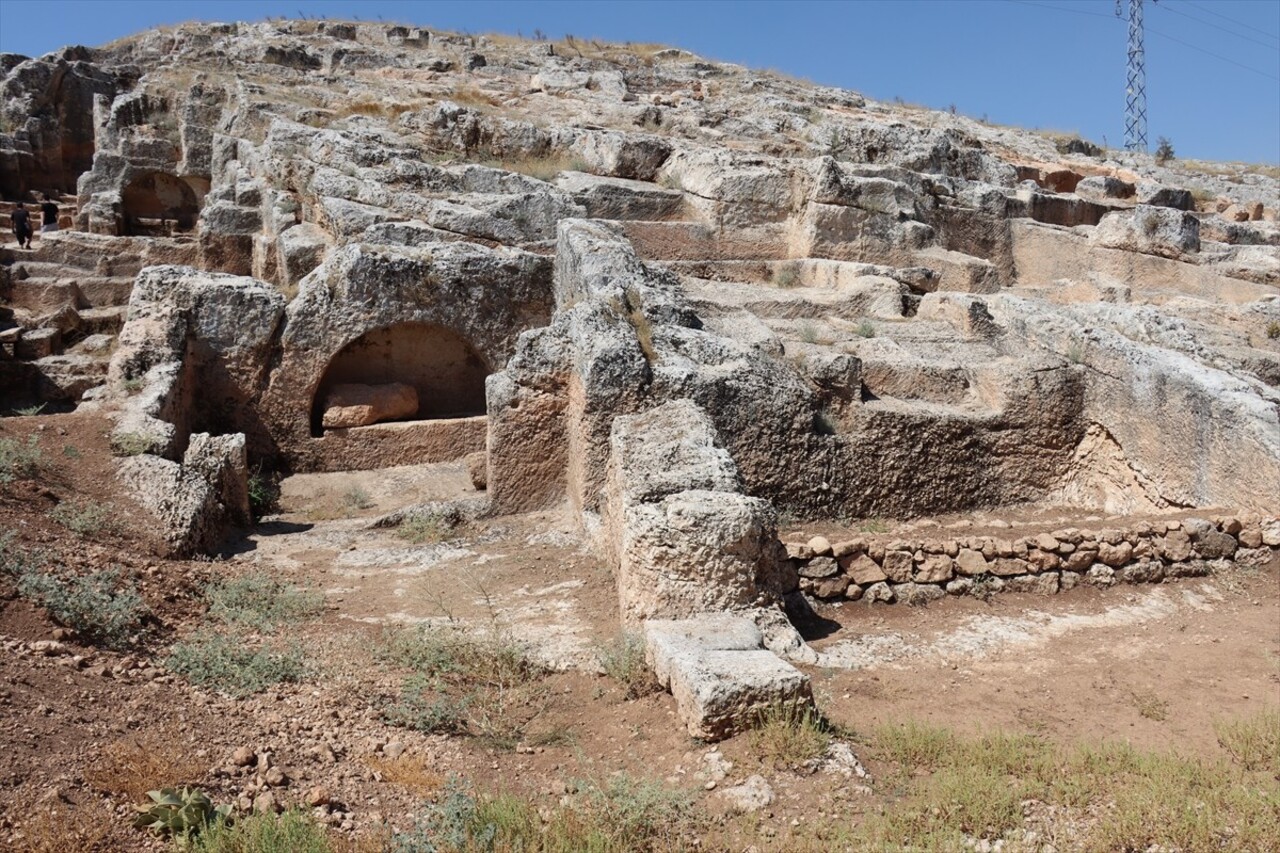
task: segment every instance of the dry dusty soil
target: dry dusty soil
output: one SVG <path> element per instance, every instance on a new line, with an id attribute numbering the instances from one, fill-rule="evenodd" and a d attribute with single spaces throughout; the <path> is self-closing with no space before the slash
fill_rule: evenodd
<path id="1" fill-rule="evenodd" d="M 460 466 L 443 465 L 293 477 L 283 481 L 278 512 L 215 560 L 179 561 L 158 558 L 144 518 L 114 484 L 104 422 L 88 414 L 0 419 L 0 440 L 37 435 L 43 462 L 37 477 L 0 484 L 0 529 L 10 553 L 42 551 L 49 564 L 82 573 L 115 565 L 135 580 L 153 615 L 137 648 L 115 652 L 87 645 L 17 593 L 13 578 L 0 578 L 0 849 L 105 851 L 163 849 L 129 824 L 132 807 L 150 787 L 196 783 L 220 802 L 248 804 L 268 793 L 276 805 L 310 807 L 342 843 L 370 851 L 391 828 L 404 828 L 453 775 L 483 790 L 516 790 L 551 808 L 581 779 L 602 780 L 619 771 L 688 789 L 712 813 L 718 791 L 761 773 L 775 792 L 772 804 L 751 815 L 719 818 L 703 831 L 702 849 L 797 849 L 814 825 L 853 824 L 894 805 L 894 769 L 877 752 L 870 734 L 883 724 L 913 719 L 969 732 L 1000 728 L 1068 744 L 1118 738 L 1142 747 L 1211 756 L 1219 749 L 1213 723 L 1280 707 L 1280 564 L 1237 574 L 1099 591 L 1082 587 L 1053 597 L 1007 594 L 990 601 L 950 599 L 922 608 L 854 603 L 822 610 L 821 665 L 809 668 L 821 710 L 850 742 L 869 779 L 834 761 L 798 770 L 763 764 L 747 735 L 714 746 L 691 740 L 679 725 L 670 695 L 652 693 L 634 699 L 597 669 L 598 650 L 618 634 L 613 579 L 566 517 L 553 513 L 475 521 L 415 544 L 394 528 L 370 526 L 379 517 L 422 501 L 477 496 Z M 374 654 L 390 625 L 453 622 L 527 641 L 551 672 L 505 707 L 511 739 L 422 734 L 390 725 L 382 712 L 397 696 L 406 672 Z M 164 667 L 169 648 L 206 622 L 204 590 L 211 579 L 261 571 L 324 592 L 324 612 L 266 639 L 296 644 L 309 666 L 307 679 L 239 699 L 196 688 Z M 52 508 L 69 501 L 106 507 L 107 524 L 78 535 L 50 518 Z"/>

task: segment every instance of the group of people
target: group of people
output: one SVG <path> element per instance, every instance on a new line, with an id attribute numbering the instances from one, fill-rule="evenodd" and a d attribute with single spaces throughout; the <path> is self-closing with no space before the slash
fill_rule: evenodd
<path id="1" fill-rule="evenodd" d="M 11 224 L 13 232 L 18 240 L 19 248 L 30 249 L 34 229 L 31 217 L 31 212 L 27 210 L 23 202 L 19 201 L 11 214 Z M 57 232 L 58 228 L 59 211 L 49 194 L 45 193 L 40 208 L 42 221 L 41 233 Z"/>

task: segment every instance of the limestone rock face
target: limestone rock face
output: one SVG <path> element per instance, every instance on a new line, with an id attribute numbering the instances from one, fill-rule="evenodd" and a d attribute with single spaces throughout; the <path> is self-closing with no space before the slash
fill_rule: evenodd
<path id="1" fill-rule="evenodd" d="M 690 401 L 672 401 L 645 414 L 615 419 L 612 433 L 607 502 L 603 513 L 605 536 L 616 563 L 621 611 L 625 620 L 685 617 L 699 612 L 747 607 L 756 599 L 758 582 L 769 578 L 778 559 L 773 511 L 767 502 L 740 494 L 737 473 L 727 453 L 717 446 L 715 429 L 707 415 Z"/>
<path id="2" fill-rule="evenodd" d="M 1099 246 L 1177 259 L 1200 250 L 1199 221 L 1193 216 L 1171 208 L 1140 205 L 1131 213 L 1110 213 L 1099 223 L 1092 239 Z"/>
<path id="3" fill-rule="evenodd" d="M 419 405 L 417 392 L 414 387 L 399 382 L 379 385 L 351 384 L 339 384 L 330 389 L 325 399 L 325 408 L 322 424 L 325 428 L 340 428 L 364 426 L 379 422 L 409 417 L 417 413 Z"/>

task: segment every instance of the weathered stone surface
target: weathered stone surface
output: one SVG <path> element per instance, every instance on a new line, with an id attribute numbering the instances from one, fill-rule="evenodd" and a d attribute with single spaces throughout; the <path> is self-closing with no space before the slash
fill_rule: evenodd
<path id="1" fill-rule="evenodd" d="M 1164 207 L 1140 205 L 1131 212 L 1118 212 L 1107 214 L 1099 224 L 1092 238 L 1098 246 L 1174 258 L 1200 251 L 1199 220 L 1192 215 Z"/>
<path id="2" fill-rule="evenodd" d="M 762 637 L 752 621 L 743 617 L 705 617 L 678 621 L 648 620 L 644 626 L 647 656 L 661 685 L 671 690 L 680 716 L 690 735 L 714 741 L 742 731 L 765 709 L 787 704 L 806 704 L 812 701 L 808 678 L 773 653 L 760 648 Z"/>
<path id="3" fill-rule="evenodd" d="M 858 554 L 845 565 L 845 570 L 855 583 L 863 585 L 873 584 L 885 581 L 888 577 L 879 565 L 866 554 Z"/>
<path id="4" fill-rule="evenodd" d="M 912 555 L 905 551 L 887 551 L 882 562 L 882 568 L 889 580 L 895 583 L 905 583 L 911 581 L 914 567 Z"/>
<path id="5" fill-rule="evenodd" d="M 487 488 L 488 457 L 486 452 L 476 452 L 467 455 L 464 459 L 470 481 L 475 489 L 483 491 Z"/>
<path id="6" fill-rule="evenodd" d="M 802 578 L 819 579 L 832 577 L 840 570 L 836 561 L 830 557 L 814 557 L 803 564 L 799 571 Z"/>
<path id="7" fill-rule="evenodd" d="M 380 422 L 410 417 L 418 413 L 419 403 L 417 391 L 413 386 L 400 383 L 373 385 L 351 383 L 335 385 L 329 391 L 325 399 L 322 425 L 326 428 L 344 428 L 364 426 Z"/>

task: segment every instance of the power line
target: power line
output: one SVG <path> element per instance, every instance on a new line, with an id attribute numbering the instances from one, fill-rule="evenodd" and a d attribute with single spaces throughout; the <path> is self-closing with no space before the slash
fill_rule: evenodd
<path id="1" fill-rule="evenodd" d="M 1255 24 L 1251 24 L 1220 13 L 1216 11 L 1203 6 L 1190 0 L 1183 0 L 1190 6 L 1198 9 L 1206 13 L 1227 21 L 1234 23 L 1251 31 L 1255 31 L 1273 39 L 1280 40 L 1280 36 L 1274 35 L 1266 31 L 1260 31 Z"/>
<path id="2" fill-rule="evenodd" d="M 1243 64 L 1175 37 L 1154 30 L 1148 27 L 1147 32 L 1177 43 L 1220 60 L 1227 63 L 1275 81 L 1280 82 L 1280 78 L 1258 69 Z"/>
<path id="3" fill-rule="evenodd" d="M 1113 16 L 1103 13 L 1080 9 L 1076 9 L 1025 0 L 1005 0 L 1005 2 L 1015 3 L 1033 8 L 1048 9 L 1057 11 L 1105 18 L 1109 20 L 1114 20 Z"/>
<path id="4" fill-rule="evenodd" d="M 1212 22 L 1167 6 L 1158 6 L 1172 13 L 1180 15 L 1189 19 L 1194 20 L 1205 26 L 1208 26 L 1233 36 L 1273 50 L 1280 51 L 1280 46 L 1274 46 L 1268 43 L 1236 32 L 1230 29 L 1223 27 Z"/>

